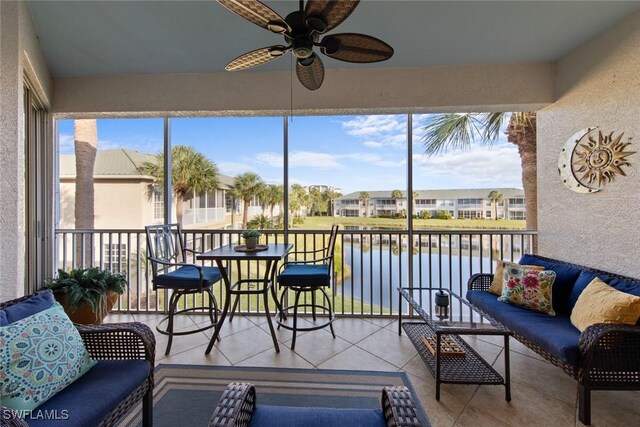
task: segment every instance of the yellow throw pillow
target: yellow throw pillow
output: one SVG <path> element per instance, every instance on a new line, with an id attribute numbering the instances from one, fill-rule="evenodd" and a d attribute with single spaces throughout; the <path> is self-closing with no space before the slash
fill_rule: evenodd
<path id="1" fill-rule="evenodd" d="M 640 297 L 625 293 L 615 289 L 596 277 L 590 283 L 581 293 L 571 313 L 570 320 L 575 327 L 582 332 L 589 326 L 598 323 L 607 323 L 635 325 L 640 317 Z"/>
<path id="2" fill-rule="evenodd" d="M 515 263 L 506 261 L 498 260 L 496 263 L 496 268 L 492 282 L 490 287 L 488 291 L 498 296 L 502 295 L 503 288 L 504 282 L 504 267 L 515 266 L 521 267 L 526 269 L 538 271 L 543 271 L 544 267 L 540 266 L 522 265 Z"/>

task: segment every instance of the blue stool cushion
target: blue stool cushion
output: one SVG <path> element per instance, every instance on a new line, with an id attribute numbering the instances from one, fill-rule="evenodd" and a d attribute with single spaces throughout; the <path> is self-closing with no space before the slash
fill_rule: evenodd
<path id="1" fill-rule="evenodd" d="M 199 285 L 199 274 L 197 268 L 186 266 L 182 266 L 171 272 L 159 275 L 154 279 L 154 283 L 157 287 L 174 289 L 196 289 Z M 203 276 L 204 278 L 203 289 L 210 286 L 221 279 L 222 275 L 217 267 L 203 267 Z"/>
<path id="2" fill-rule="evenodd" d="M 25 419 L 30 426 L 96 426 L 132 392 L 145 381 L 149 375 L 151 367 L 149 362 L 145 360 L 100 360 L 92 369 L 72 384 L 45 402 L 33 411 L 30 419 Z M 42 413 L 50 416 L 38 417 Z"/>
<path id="3" fill-rule="evenodd" d="M 329 265 L 323 264 L 287 264 L 286 266 L 279 276 L 277 281 L 283 286 L 329 286 L 330 282 Z"/>
<path id="4" fill-rule="evenodd" d="M 4 308 L 5 309 L 0 310 L 0 326 L 5 326 L 45 310 L 50 309 L 55 301 L 53 294 L 50 290 L 43 291 L 23 301 Z"/>
<path id="5" fill-rule="evenodd" d="M 298 407 L 294 407 L 263 405 L 257 405 L 249 425 L 251 427 L 297 427 L 301 426 L 310 427 L 330 427 L 334 426 L 363 427 L 385 427 L 386 423 L 383 415 L 381 409 L 361 409 Z"/>
<path id="6" fill-rule="evenodd" d="M 484 291 L 470 289 L 467 293 L 467 300 L 474 305 L 517 334 L 538 345 L 565 362 L 577 367 L 579 356 L 579 345 L 580 331 L 572 325 L 569 316 L 561 315 L 551 316 L 528 309 L 499 301 L 494 294 Z"/>

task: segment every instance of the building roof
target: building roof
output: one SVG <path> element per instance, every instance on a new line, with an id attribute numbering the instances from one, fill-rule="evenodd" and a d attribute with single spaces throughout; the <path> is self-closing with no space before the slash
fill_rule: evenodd
<path id="1" fill-rule="evenodd" d="M 97 151 L 94 169 L 94 177 L 132 177 L 134 176 L 149 177 L 141 173 L 140 168 L 143 163 L 147 161 L 153 161 L 155 156 L 149 153 L 145 153 L 134 150 L 119 148 L 120 149 L 100 150 Z M 62 154 L 60 158 L 59 168 L 61 177 L 71 178 L 75 178 L 76 171 L 75 166 L 75 154 Z M 234 178 L 226 175 L 219 174 L 218 176 L 221 188 L 226 189 L 232 187 L 234 183 Z"/>
<path id="2" fill-rule="evenodd" d="M 523 197 L 525 192 L 521 189 L 513 188 L 485 188 L 481 189 L 448 189 L 426 190 L 415 190 L 418 194 L 418 199 L 441 199 L 478 198 L 488 198 L 490 191 L 500 191 L 504 197 Z M 392 191 L 366 191 L 370 194 L 370 199 L 390 199 Z M 337 200 L 350 200 L 359 199 L 361 191 L 350 193 L 338 198 Z M 407 192 L 403 191 L 403 195 Z"/>

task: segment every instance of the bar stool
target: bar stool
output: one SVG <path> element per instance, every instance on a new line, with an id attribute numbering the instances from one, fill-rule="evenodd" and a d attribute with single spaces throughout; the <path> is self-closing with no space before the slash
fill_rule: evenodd
<path id="1" fill-rule="evenodd" d="M 332 324 L 335 319 L 330 298 L 325 289 L 331 286 L 335 245 L 339 225 L 333 225 L 330 234 L 328 245 L 321 249 L 310 251 L 295 251 L 288 254 L 293 256 L 302 255 L 305 259 L 301 260 L 287 261 L 281 266 L 278 276 L 278 283 L 283 289 L 280 299 L 278 315 L 276 319 L 278 326 L 293 331 L 291 350 L 295 349 L 297 331 L 308 331 L 317 330 L 328 326 L 335 339 L 335 332 Z M 311 308 L 314 323 L 316 319 L 316 310 L 321 310 L 328 313 L 328 320 L 318 325 L 304 327 L 298 325 L 298 311 L 302 308 Z M 293 305 L 284 306 L 290 290 L 294 292 L 294 301 Z M 287 313 L 293 308 L 293 326 L 286 325 Z M 316 291 L 320 291 L 324 300 L 320 303 L 316 302 Z M 311 303 L 307 303 L 306 295 L 301 304 L 300 295 L 310 293 Z M 312 259 L 305 258 L 310 254 L 320 257 Z"/>

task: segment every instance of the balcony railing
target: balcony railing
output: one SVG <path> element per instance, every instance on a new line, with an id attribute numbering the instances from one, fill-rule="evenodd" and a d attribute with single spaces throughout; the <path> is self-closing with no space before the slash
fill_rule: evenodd
<path id="1" fill-rule="evenodd" d="M 337 241 L 332 295 L 335 312 L 342 315 L 369 316 L 383 316 L 397 313 L 399 304 L 397 286 L 445 287 L 461 295 L 465 294 L 467 281 L 471 274 L 481 272 L 493 272 L 496 259 L 518 260 L 523 253 L 532 252 L 535 231 L 481 231 L 461 230 L 439 231 L 413 231 L 413 244 L 409 245 L 409 233 L 405 230 L 343 230 Z M 129 283 L 128 289 L 120 298 L 115 310 L 121 312 L 163 312 L 169 297 L 164 291 L 154 292 L 151 282 L 151 270 L 146 259 L 147 248 L 144 230 L 56 230 L 57 269 L 94 266 L 124 273 Z M 186 230 L 185 236 L 188 247 L 195 250 L 204 251 L 226 244 L 238 242 L 240 230 Z M 312 250 L 323 248 L 328 241 L 328 231 L 316 230 L 290 230 L 288 240 L 299 250 Z M 239 304 L 242 313 L 261 313 L 265 307 L 257 297 L 247 297 Z M 284 231 L 280 230 L 264 231 L 262 243 L 280 243 L 285 241 Z M 242 274 L 262 274 L 264 265 L 254 263 L 242 266 Z M 224 296 L 224 288 L 219 284 L 214 288 L 220 302 Z M 184 304 L 194 305 L 199 303 L 198 297 L 194 297 Z M 238 278 L 233 265 L 229 265 L 231 277 Z"/>

